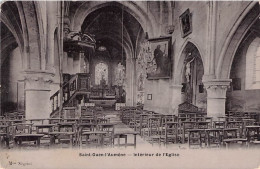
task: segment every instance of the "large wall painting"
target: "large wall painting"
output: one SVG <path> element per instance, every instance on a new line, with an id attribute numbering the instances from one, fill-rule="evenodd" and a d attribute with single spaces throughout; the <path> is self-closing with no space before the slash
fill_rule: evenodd
<path id="1" fill-rule="evenodd" d="M 172 61 L 171 54 L 171 37 L 159 37 L 161 38 L 149 39 L 149 44 L 147 62 L 147 78 L 150 79 L 170 78 L 171 74 Z"/>

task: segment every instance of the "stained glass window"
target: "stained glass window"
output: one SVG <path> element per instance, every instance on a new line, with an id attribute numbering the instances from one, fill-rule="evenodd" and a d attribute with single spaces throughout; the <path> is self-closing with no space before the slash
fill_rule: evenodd
<path id="1" fill-rule="evenodd" d="M 95 83 L 96 85 L 100 85 L 101 83 L 102 82 L 106 84 L 108 83 L 108 65 L 102 62 L 98 63 L 95 67 Z"/>

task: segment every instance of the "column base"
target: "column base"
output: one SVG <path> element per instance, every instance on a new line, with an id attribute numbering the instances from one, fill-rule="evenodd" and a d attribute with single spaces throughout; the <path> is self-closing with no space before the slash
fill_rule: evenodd
<path id="1" fill-rule="evenodd" d="M 213 117 L 213 120 L 217 120 L 217 117 L 221 116 L 225 116 L 225 111 L 226 93 L 228 87 L 229 87 L 231 80 L 229 79 L 214 79 L 210 81 L 203 81 L 205 87 L 207 91 L 207 114 L 209 117 Z"/>
<path id="2" fill-rule="evenodd" d="M 50 85 L 53 81 L 52 82 L 52 77 L 54 74 L 49 72 L 35 71 L 31 71 L 31 70 L 25 72 L 25 101 L 26 105 L 25 110 L 25 119 L 30 119 L 49 118 L 51 112 L 50 95 Z"/>

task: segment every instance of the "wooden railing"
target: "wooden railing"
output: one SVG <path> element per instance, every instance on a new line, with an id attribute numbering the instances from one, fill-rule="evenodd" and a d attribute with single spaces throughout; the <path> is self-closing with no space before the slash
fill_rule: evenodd
<path id="1" fill-rule="evenodd" d="M 79 73 L 74 76 L 66 83 L 64 84 L 62 88 L 63 90 L 63 107 L 65 107 L 74 99 L 77 94 L 82 94 L 89 93 L 90 91 L 90 75 L 85 73 Z M 60 94 L 60 90 L 59 90 L 51 96 L 50 99 L 52 107 L 52 110 L 51 115 L 59 110 L 60 105 L 61 107 Z"/>

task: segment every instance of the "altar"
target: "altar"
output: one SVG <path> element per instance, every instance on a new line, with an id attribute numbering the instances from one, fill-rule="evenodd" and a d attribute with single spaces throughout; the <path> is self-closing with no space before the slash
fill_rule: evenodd
<path id="1" fill-rule="evenodd" d="M 89 103 L 93 103 L 96 105 L 94 106 L 109 107 L 114 107 L 116 103 L 116 99 L 109 99 L 105 98 L 107 99 L 92 99 L 88 100 L 91 102 Z"/>
<path id="2" fill-rule="evenodd" d="M 94 86 L 96 87 L 92 87 L 91 89 L 89 101 L 90 103 L 94 103 L 96 105 L 94 106 L 109 107 L 114 107 L 116 103 L 121 101 L 120 94 L 118 91 L 117 87 L 115 86 L 110 87 L 106 86 Z"/>

